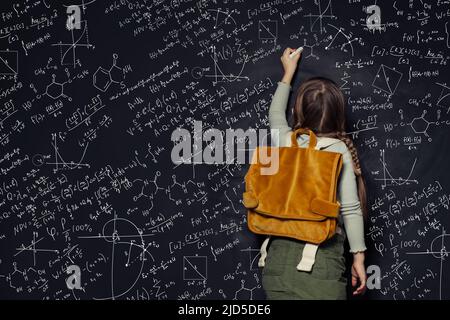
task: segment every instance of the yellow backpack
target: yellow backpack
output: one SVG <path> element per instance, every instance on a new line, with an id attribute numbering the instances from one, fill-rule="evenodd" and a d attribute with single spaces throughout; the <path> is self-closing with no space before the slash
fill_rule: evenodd
<path id="1" fill-rule="evenodd" d="M 336 232 L 340 203 L 336 200 L 337 184 L 339 175 L 343 165 L 341 153 L 317 149 L 317 138 L 311 129 L 299 128 L 291 134 L 291 147 L 258 146 L 254 151 L 251 164 L 245 178 L 245 191 L 243 195 L 243 203 L 247 209 L 247 221 L 249 229 L 254 233 L 263 235 L 288 237 L 304 241 L 314 245 L 309 245 L 310 255 L 315 256 L 317 245 L 332 237 Z M 297 137 L 300 133 L 309 134 L 309 146 L 305 148 L 298 146 Z M 267 157 L 272 160 L 278 161 L 278 170 L 272 174 L 265 174 L 264 171 L 274 164 L 267 161 Z M 314 262 L 312 258 L 312 263 L 300 264 L 296 269 L 303 270 L 310 270 Z M 269 239 L 266 240 L 262 248 L 262 254 L 266 254 L 265 247 Z M 265 264 L 260 260 L 260 265 Z"/>

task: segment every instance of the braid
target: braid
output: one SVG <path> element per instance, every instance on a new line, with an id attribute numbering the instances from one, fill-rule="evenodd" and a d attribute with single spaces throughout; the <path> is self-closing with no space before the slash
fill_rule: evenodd
<path id="1" fill-rule="evenodd" d="M 352 161 L 354 169 L 356 176 L 361 176 L 362 174 L 359 159 L 356 148 L 355 147 L 352 140 L 348 137 L 347 137 L 345 132 L 341 131 L 337 131 L 336 134 L 337 138 L 344 142 L 348 148 L 350 153 L 352 157 Z"/>
<path id="2" fill-rule="evenodd" d="M 302 127 L 312 130 L 315 133 L 317 137 L 324 137 L 337 138 L 345 143 L 351 155 L 353 167 L 353 170 L 356 176 L 358 188 L 358 196 L 360 201 L 362 213 L 365 220 L 367 219 L 368 215 L 367 201 L 367 197 L 364 177 L 363 177 L 358 155 L 356 148 L 352 140 L 346 135 L 345 131 L 330 132 L 326 133 L 317 132 L 305 126 Z M 300 124 L 294 127 L 294 131 L 301 126 Z"/>
<path id="3" fill-rule="evenodd" d="M 345 143 L 352 157 L 353 168 L 358 182 L 358 195 L 360 200 L 361 208 L 363 213 L 363 217 L 367 220 L 368 213 L 367 202 L 366 204 L 367 199 L 365 187 L 365 180 L 362 174 L 359 159 L 356 148 L 354 145 L 352 140 L 348 137 L 344 131 L 339 131 L 334 133 L 334 136 Z"/>

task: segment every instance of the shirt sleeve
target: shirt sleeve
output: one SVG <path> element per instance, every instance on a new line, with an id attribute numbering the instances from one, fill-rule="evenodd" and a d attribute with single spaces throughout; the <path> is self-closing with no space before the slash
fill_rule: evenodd
<path id="1" fill-rule="evenodd" d="M 343 165 L 338 184 L 338 193 L 337 198 L 341 205 L 340 213 L 341 213 L 350 248 L 350 252 L 354 253 L 367 250 L 365 243 L 364 232 L 364 222 L 357 190 L 356 176 L 353 169 L 351 154 L 345 145 L 346 150 L 343 154 Z"/>
<path id="2" fill-rule="evenodd" d="M 286 119 L 286 113 L 287 105 L 291 88 L 291 85 L 287 84 L 283 82 L 279 81 L 275 92 L 272 98 L 271 104 L 269 110 L 269 122 L 271 133 L 271 138 L 273 146 L 286 146 L 286 138 L 292 130 L 288 123 Z"/>

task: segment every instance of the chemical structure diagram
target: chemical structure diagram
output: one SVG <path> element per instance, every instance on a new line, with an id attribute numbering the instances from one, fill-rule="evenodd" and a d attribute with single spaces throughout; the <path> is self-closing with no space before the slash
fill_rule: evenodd
<path id="1" fill-rule="evenodd" d="M 308 39 L 304 38 L 304 42 L 303 47 L 305 49 L 309 49 L 309 54 L 307 55 L 304 53 L 302 53 L 302 58 L 306 58 L 305 59 L 312 57 L 316 59 L 317 60 L 319 60 L 319 56 L 315 54 L 314 53 L 314 49 L 315 47 L 320 45 L 321 42 L 324 42 L 324 38 L 320 41 L 319 42 L 316 34 L 314 34 L 315 41 L 316 42 L 310 45 L 307 44 L 307 40 Z"/>
<path id="2" fill-rule="evenodd" d="M 171 201 L 178 202 L 179 200 L 173 198 L 172 195 L 174 192 L 176 186 L 185 194 L 190 193 L 188 185 L 193 185 L 198 191 L 203 185 L 203 183 L 195 183 L 192 179 L 181 183 L 177 181 L 177 176 L 172 174 L 172 181 L 174 182 L 166 187 L 162 187 L 159 185 L 157 180 L 161 177 L 162 173 L 158 170 L 155 174 L 153 180 L 147 179 L 144 180 L 139 178 L 133 180 L 132 184 L 137 186 L 138 189 L 140 187 L 139 193 L 133 197 L 133 201 L 138 201 L 141 197 L 153 200 L 158 192 L 161 190 L 166 193 Z"/>
<path id="3" fill-rule="evenodd" d="M 46 91 L 42 94 L 36 94 L 36 98 L 39 99 L 43 96 L 47 96 L 53 99 L 54 100 L 56 100 L 62 97 L 67 99 L 68 101 L 72 101 L 72 98 L 67 95 L 64 93 L 65 85 L 72 82 L 72 79 L 69 78 L 69 75 L 67 80 L 63 82 L 57 82 L 56 79 L 56 75 L 52 73 L 52 82 L 46 86 Z M 35 94 L 37 91 L 33 83 L 30 83 L 30 88 L 34 90 Z"/>
<path id="4" fill-rule="evenodd" d="M 254 274 L 256 280 L 258 284 L 251 288 L 247 288 L 244 283 L 246 283 L 244 279 L 241 280 L 241 286 L 235 293 L 233 300 L 253 300 L 253 291 L 262 287 L 257 276 L 257 274 Z"/>
<path id="5" fill-rule="evenodd" d="M 433 141 L 432 140 L 432 139 L 428 133 L 428 130 L 432 124 L 437 126 L 441 124 L 445 124 L 449 125 L 450 121 L 440 121 L 441 115 L 441 110 L 437 110 L 437 117 L 436 121 L 430 121 L 424 118 L 427 113 L 427 110 L 423 110 L 422 115 L 419 117 L 414 117 L 411 121 L 406 123 L 406 125 L 409 125 L 416 134 L 422 134 L 426 137 L 427 137 L 429 142 Z M 401 118 L 403 121 L 403 111 L 399 110 L 400 116 L 401 114 Z"/>
<path id="6" fill-rule="evenodd" d="M 17 262 L 14 261 L 12 264 L 14 269 L 14 271 L 6 275 L 0 275 L 0 278 L 4 278 L 9 287 L 17 291 L 15 292 L 20 292 L 25 290 L 24 286 L 19 284 L 21 283 L 30 281 L 32 278 L 35 283 L 46 281 L 42 276 L 46 274 L 45 269 L 35 269 L 34 267 L 30 267 L 20 270 L 17 265 Z"/>
<path id="7" fill-rule="evenodd" d="M 70 79 L 64 82 L 60 83 L 61 82 L 56 82 L 56 76 L 54 73 L 52 76 L 52 83 L 48 84 L 46 88 L 46 94 L 53 99 L 58 99 L 59 97 L 63 97 L 68 99 L 69 101 L 73 100 L 65 94 L 64 93 L 64 86 L 66 83 L 70 83 L 71 81 Z"/>
<path id="8" fill-rule="evenodd" d="M 318 47 L 323 43 L 325 43 L 329 41 L 333 41 L 333 36 L 329 35 L 319 40 L 317 34 L 313 34 L 314 40 L 315 41 L 311 44 L 307 44 L 307 42 L 309 42 L 305 37 L 303 40 L 303 46 L 304 50 L 301 57 L 306 59 L 312 57 L 318 60 L 321 58 L 316 54 L 314 52 L 314 48 Z M 325 50 L 329 50 L 329 45 L 325 46 Z M 310 50 L 308 54 L 306 54 L 306 49 Z"/>
<path id="9" fill-rule="evenodd" d="M 425 119 L 425 116 L 427 112 L 427 110 L 423 110 L 422 114 L 420 117 L 416 117 L 412 119 L 412 121 L 408 123 L 417 135 L 418 133 L 423 134 L 429 139 L 427 140 L 431 142 L 432 140 L 427 131 L 429 127 L 432 123 L 436 125 L 436 121 L 434 122 L 429 121 Z"/>
<path id="10" fill-rule="evenodd" d="M 112 83 L 120 83 L 124 78 L 124 71 L 122 67 L 118 67 L 117 64 L 118 55 L 113 53 L 113 61 L 111 66 L 108 70 L 100 66 L 93 75 L 93 84 L 99 91 L 106 92 Z"/>

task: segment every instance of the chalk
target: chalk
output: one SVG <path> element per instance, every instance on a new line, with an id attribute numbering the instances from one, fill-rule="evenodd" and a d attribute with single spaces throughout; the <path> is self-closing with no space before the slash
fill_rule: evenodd
<path id="1" fill-rule="evenodd" d="M 293 52 L 289 55 L 289 58 L 293 58 L 297 53 L 301 53 L 303 51 L 303 47 L 300 47 L 298 48 Z"/>

